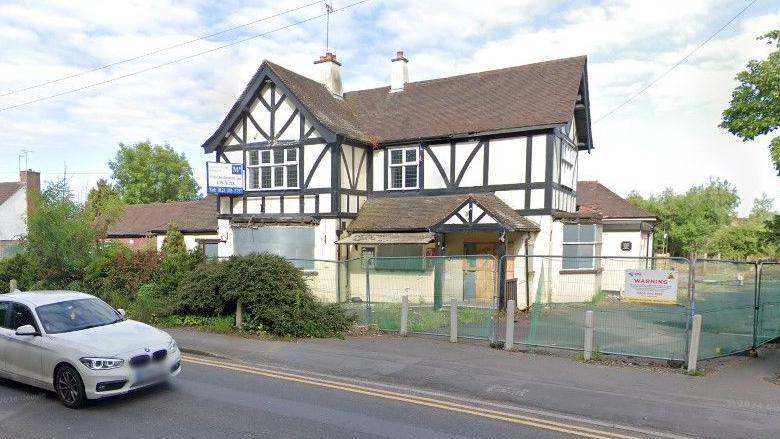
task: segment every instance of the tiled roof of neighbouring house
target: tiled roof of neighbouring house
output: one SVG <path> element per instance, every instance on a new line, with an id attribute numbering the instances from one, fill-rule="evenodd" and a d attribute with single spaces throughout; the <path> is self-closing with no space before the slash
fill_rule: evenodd
<path id="1" fill-rule="evenodd" d="M 178 202 L 139 204 L 128 205 L 121 220 L 108 230 L 108 237 L 144 236 L 155 233 L 163 233 L 169 224 L 173 223 L 182 233 L 217 233 L 217 218 L 216 199 L 212 195 L 201 200 Z"/>
<path id="2" fill-rule="evenodd" d="M 586 64 L 586 56 L 579 56 L 463 75 L 406 83 L 402 92 L 389 93 L 389 86 L 379 88 L 345 92 L 343 99 L 336 98 L 320 83 L 266 60 L 260 67 L 218 129 L 202 146 L 209 152 L 223 131 L 235 121 L 230 116 L 235 114 L 242 103 L 258 86 L 266 66 L 284 83 L 307 110 L 328 129 L 337 134 L 368 143 L 382 143 L 470 134 L 480 132 L 527 128 L 568 123 L 572 118 Z"/>
<path id="3" fill-rule="evenodd" d="M 403 197 L 380 197 L 369 199 L 361 208 L 356 219 L 351 222 L 347 228 L 349 232 L 376 232 L 391 231 L 395 232 L 410 231 L 428 231 L 446 219 L 470 198 L 479 205 L 496 220 L 509 227 L 513 230 L 532 231 L 538 230 L 538 226 L 518 213 L 492 193 Z"/>
<path id="4" fill-rule="evenodd" d="M 648 212 L 633 205 L 597 181 L 580 181 L 577 185 L 576 195 L 577 201 L 577 209 L 578 213 L 589 213 L 596 214 L 606 219 L 623 218 L 657 218 L 654 214 Z"/>
<path id="5" fill-rule="evenodd" d="M 4 203 L 9 199 L 25 185 L 19 182 L 0 182 L 0 206 Z"/>

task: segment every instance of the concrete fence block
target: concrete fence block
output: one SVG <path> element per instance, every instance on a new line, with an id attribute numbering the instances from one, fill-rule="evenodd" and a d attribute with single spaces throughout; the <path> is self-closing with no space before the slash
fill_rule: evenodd
<path id="1" fill-rule="evenodd" d="M 242 304 L 239 299 L 236 304 L 235 317 L 235 322 L 236 328 L 240 330 L 242 326 L 243 322 L 243 318 L 244 310 L 243 304 Z"/>
<path id="2" fill-rule="evenodd" d="M 401 309 L 400 324 L 400 328 L 399 332 L 401 336 L 406 336 L 408 333 L 408 324 L 409 304 L 408 295 L 404 295 L 402 298 Z"/>
<path id="3" fill-rule="evenodd" d="M 693 316 L 693 318 L 690 339 L 687 369 L 688 373 L 695 373 L 697 368 L 698 354 L 701 335 L 702 317 L 699 313 Z"/>
<path id="4" fill-rule="evenodd" d="M 13 292 L 18 289 L 17 283 L 16 279 L 11 279 L 9 283 L 9 292 Z"/>
<path id="5" fill-rule="evenodd" d="M 594 321 L 594 314 L 592 310 L 587 310 L 585 314 L 585 325 L 584 348 L 583 357 L 585 361 L 589 361 L 592 359 L 593 347 Z"/>
<path id="6" fill-rule="evenodd" d="M 457 299 L 453 298 L 450 305 L 450 342 L 454 343 L 458 341 L 458 316 Z"/>
<path id="7" fill-rule="evenodd" d="M 516 300 L 508 300 L 506 310 L 506 332 L 504 350 L 512 350 L 514 341 L 514 330 L 515 324 L 514 320 L 515 316 Z"/>

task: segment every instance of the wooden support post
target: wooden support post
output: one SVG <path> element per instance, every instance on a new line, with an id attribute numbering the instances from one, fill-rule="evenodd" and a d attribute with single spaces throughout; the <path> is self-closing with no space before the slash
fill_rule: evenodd
<path id="1" fill-rule="evenodd" d="M 406 336 L 408 332 L 408 316 L 409 308 L 408 295 L 404 295 L 402 298 L 400 322 L 400 336 Z"/>
<path id="2" fill-rule="evenodd" d="M 701 333 L 702 317 L 699 313 L 693 316 L 688 357 L 688 362 L 687 369 L 688 373 L 695 373 L 697 368 L 698 353 Z"/>
<path id="3" fill-rule="evenodd" d="M 594 315 L 592 310 L 587 310 L 585 314 L 585 329 L 584 346 L 584 350 L 583 355 L 584 361 L 589 361 L 592 359 L 593 347 L 594 319 Z"/>
<path id="4" fill-rule="evenodd" d="M 515 300 L 507 300 L 506 317 L 506 332 L 504 350 L 512 350 L 513 346 L 514 330 L 515 324 L 514 320 L 516 304 Z"/>
<path id="5" fill-rule="evenodd" d="M 454 343 L 458 341 L 458 314 L 457 299 L 453 298 L 452 297 L 450 307 L 450 342 Z"/>

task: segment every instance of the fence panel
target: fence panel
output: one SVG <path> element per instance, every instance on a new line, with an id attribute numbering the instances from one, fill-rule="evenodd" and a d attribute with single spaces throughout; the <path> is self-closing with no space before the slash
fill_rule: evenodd
<path id="1" fill-rule="evenodd" d="M 584 341 L 584 317 L 587 310 L 594 310 L 594 349 L 600 352 L 668 359 L 684 359 L 687 351 L 687 329 L 690 306 L 689 282 L 690 266 L 688 260 L 673 258 L 587 257 L 567 258 L 560 256 L 507 256 L 502 264 L 507 271 L 507 281 L 517 282 L 518 307 L 523 309 L 526 302 L 522 296 L 528 296 L 531 303 L 530 312 L 517 314 L 515 328 L 515 340 L 519 343 L 535 346 L 582 350 Z M 676 304 L 645 303 L 625 300 L 623 295 L 626 272 L 638 269 L 671 270 L 678 282 L 678 294 Z M 517 274 L 519 266 L 528 272 L 527 277 L 511 276 Z M 504 324 L 498 324 L 498 339 L 503 338 Z"/>
<path id="2" fill-rule="evenodd" d="M 408 296 L 410 305 L 408 325 L 409 332 L 442 335 L 450 335 L 450 304 L 452 299 L 457 300 L 458 314 L 458 334 L 464 337 L 489 338 L 494 307 L 496 260 L 493 256 L 442 256 L 438 257 L 377 257 L 364 260 L 360 268 L 367 276 L 362 284 L 356 283 L 353 290 L 367 305 L 367 312 L 363 317 L 367 323 L 377 324 L 381 330 L 396 331 L 400 329 L 400 315 L 402 296 Z"/>
<path id="3" fill-rule="evenodd" d="M 754 346 L 755 302 L 757 291 L 757 263 L 719 260 L 697 259 L 695 265 L 695 291 L 694 295 L 695 313 L 702 315 L 702 329 L 699 353 L 701 359 L 713 358 L 750 350 Z"/>
<path id="4" fill-rule="evenodd" d="M 772 262 L 765 262 L 760 264 L 759 269 L 759 289 L 758 293 L 759 307 L 757 312 L 756 331 L 756 345 L 759 346 L 768 342 L 776 338 L 780 337 L 780 263 Z"/>

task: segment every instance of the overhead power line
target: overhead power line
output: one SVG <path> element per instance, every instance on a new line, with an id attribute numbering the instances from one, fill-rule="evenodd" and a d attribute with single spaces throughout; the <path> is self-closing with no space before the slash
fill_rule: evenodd
<path id="1" fill-rule="evenodd" d="M 286 29 L 312 21 L 325 16 L 328 13 L 324 13 L 289 24 L 275 29 L 238 40 L 230 43 L 176 59 L 160 64 L 115 77 L 102 81 L 89 84 L 76 88 L 13 105 L 0 108 L 0 112 L 9 110 L 52 99 L 109 83 L 144 73 L 191 59 L 236 45 Z M 347 5 L 333 10 L 334 14 L 335 13 L 367 2 L 371 0 L 360 0 Z"/>
<path id="2" fill-rule="evenodd" d="M 123 64 L 145 58 L 157 54 L 181 47 L 227 33 L 242 28 L 275 18 L 321 3 L 318 0 L 259 19 L 223 30 L 169 46 L 160 48 L 155 50 L 128 58 L 69 75 L 49 80 L 21 88 L 1 93 L 0 97 L 3 97 L 31 90 L 53 84 L 85 75 L 91 73 L 103 70 Z"/>
<path id="3" fill-rule="evenodd" d="M 736 20 L 754 4 L 759 0 L 752 0 L 735 15 L 712 34 L 682 58 L 648 83 L 640 90 L 596 120 L 595 119 L 594 124 L 603 120 L 613 114 L 652 87 L 672 71 L 683 63 L 695 53 L 708 43 Z"/>

